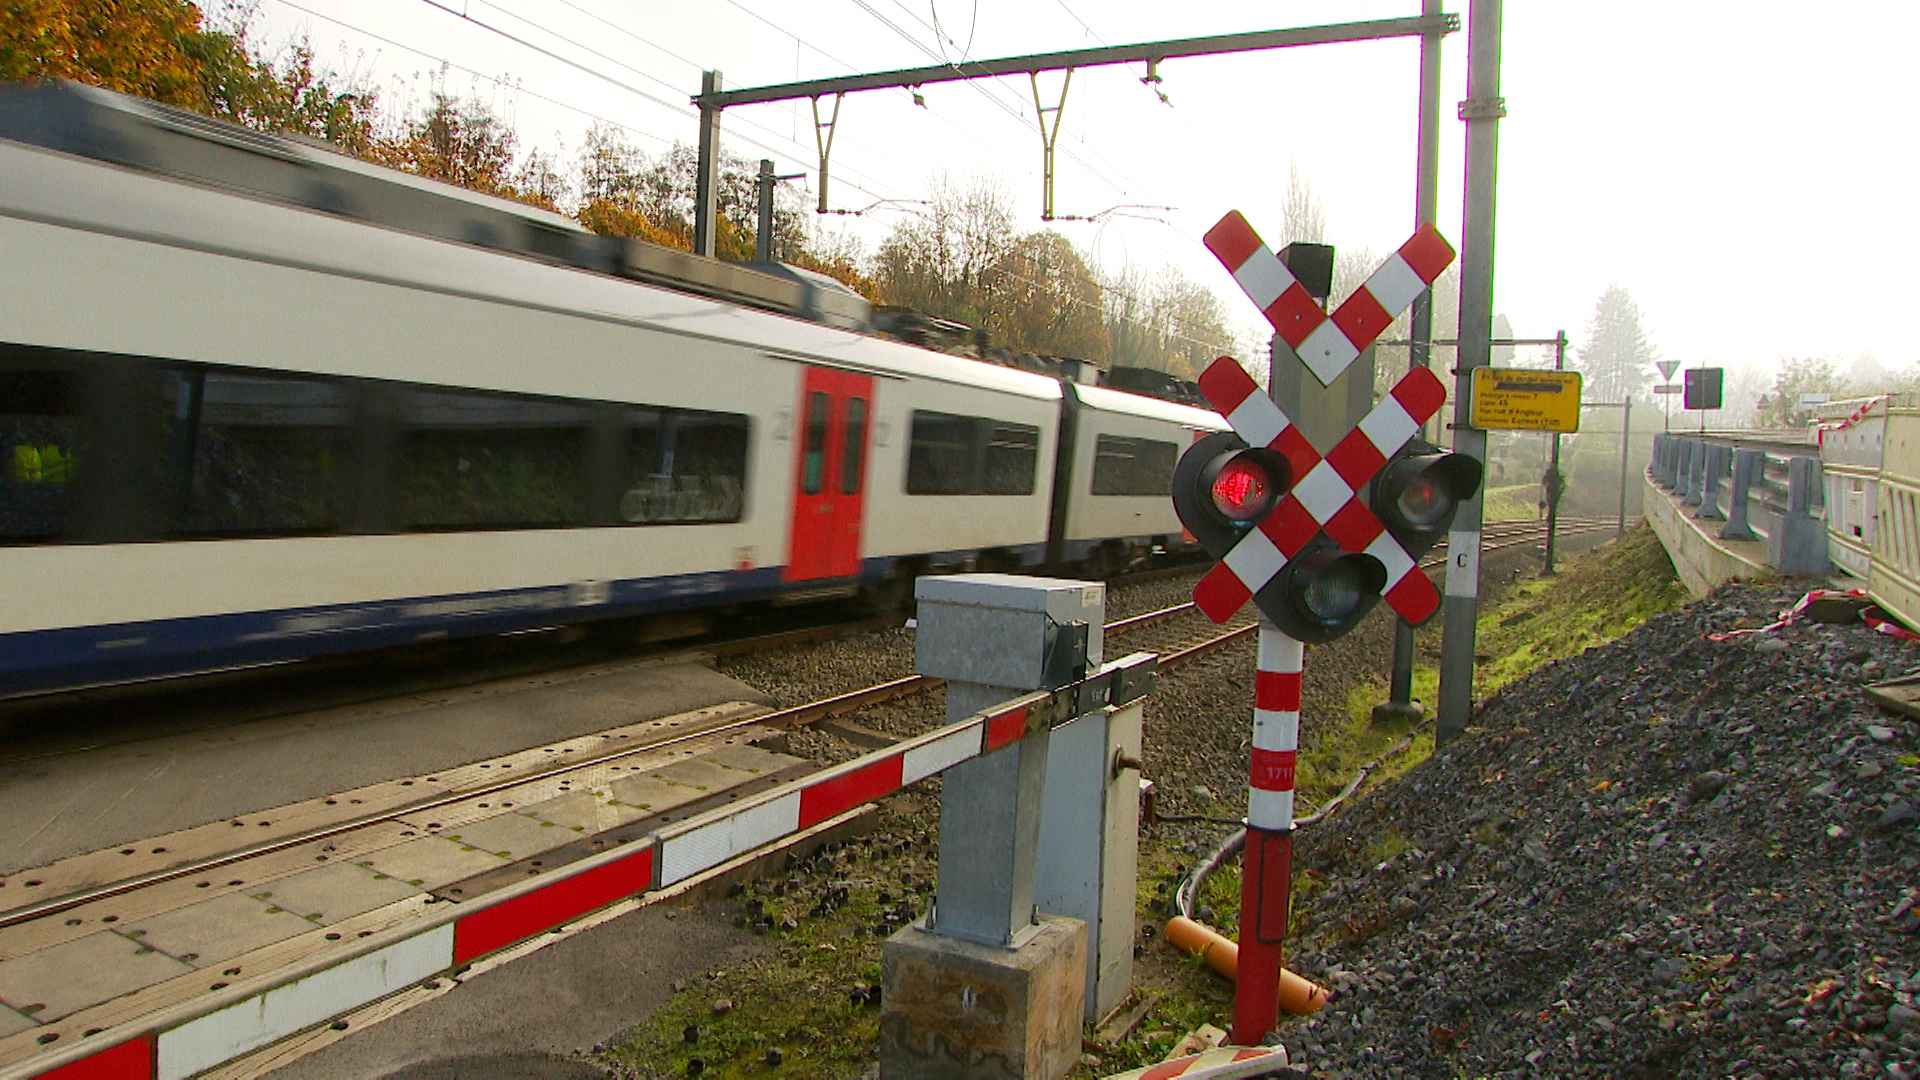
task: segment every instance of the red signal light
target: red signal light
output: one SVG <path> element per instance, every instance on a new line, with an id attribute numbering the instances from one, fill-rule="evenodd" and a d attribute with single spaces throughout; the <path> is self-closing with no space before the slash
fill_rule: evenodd
<path id="1" fill-rule="evenodd" d="M 1211 495 L 1216 509 L 1224 516 L 1233 521 L 1246 521 L 1255 519 L 1264 514 L 1271 504 L 1272 482 L 1266 471 L 1260 464 L 1245 457 L 1238 457 L 1221 467 L 1212 484 Z"/>

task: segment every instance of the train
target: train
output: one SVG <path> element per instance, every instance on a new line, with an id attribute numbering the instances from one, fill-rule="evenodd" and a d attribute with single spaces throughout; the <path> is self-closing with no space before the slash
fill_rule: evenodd
<path id="1" fill-rule="evenodd" d="M 695 615 L 809 600 L 901 604 L 919 574 L 965 570 L 1102 574 L 1191 549 L 1167 496 L 1174 461 L 1187 443 L 1226 426 L 1208 410 L 1091 382 L 952 355 L 877 333 L 870 304 L 826 278 L 779 265 L 737 266 L 586 231 L 564 216 L 369 165 L 318 142 L 266 134 L 93 87 L 52 83 L 0 87 L 0 693 L 13 696 L 640 616 Z"/>

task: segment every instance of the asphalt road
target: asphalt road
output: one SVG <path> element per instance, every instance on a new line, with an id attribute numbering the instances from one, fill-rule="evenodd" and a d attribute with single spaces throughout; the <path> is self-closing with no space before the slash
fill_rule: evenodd
<path id="1" fill-rule="evenodd" d="M 8 759 L 0 768 L 0 873 L 396 777 L 420 774 L 630 723 L 729 701 L 765 702 L 765 695 L 698 664 L 634 661 L 517 677 L 201 728 L 183 725 L 138 738 L 89 747 L 85 731 L 50 733 L 51 751 Z"/>
<path id="2" fill-rule="evenodd" d="M 670 998 L 675 979 L 698 979 L 707 971 L 743 962 L 766 948 L 763 941 L 707 910 L 660 905 L 641 909 L 558 942 L 538 952 L 473 977 L 456 990 L 347 1037 L 269 1074 L 274 1080 L 598 1080 L 606 1074 L 581 1056 L 646 1017 Z"/>

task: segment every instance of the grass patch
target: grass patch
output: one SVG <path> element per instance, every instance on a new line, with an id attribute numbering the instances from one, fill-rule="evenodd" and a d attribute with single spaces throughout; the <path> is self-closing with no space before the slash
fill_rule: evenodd
<path id="1" fill-rule="evenodd" d="M 1675 576 L 1670 561 L 1651 528 L 1642 523 L 1617 540 L 1566 561 L 1557 576 L 1533 578 L 1517 583 L 1500 604 L 1480 614 L 1475 651 L 1488 659 L 1476 665 L 1475 697 L 1485 698 L 1544 665 L 1614 641 L 1653 616 L 1683 606 L 1690 597 Z M 1437 672 L 1422 672 L 1432 685 L 1437 685 Z"/>
<path id="2" fill-rule="evenodd" d="M 715 970 L 712 977 L 693 980 L 606 1055 L 628 1075 L 647 1077 L 752 1077 L 773 1075 L 831 1080 L 861 1075 L 871 1063 L 878 1037 L 881 946 L 887 936 L 925 907 L 933 882 L 934 832 L 926 825 L 895 818 L 882 835 L 860 839 L 807 860 L 784 877 L 754 883 L 726 905 L 737 921 L 770 939 L 773 955 Z"/>
<path id="3" fill-rule="evenodd" d="M 1556 577 L 1530 577 L 1514 583 L 1497 604 L 1480 610 L 1476 634 L 1475 699 L 1484 699 L 1546 664 L 1616 640 L 1651 617 L 1683 605 L 1690 599 L 1652 529 L 1643 523 L 1619 539 L 1564 561 Z M 1431 706 L 1438 698 L 1438 634 L 1422 635 L 1420 661 L 1413 672 L 1412 697 Z M 1364 720 L 1385 692 L 1384 682 L 1357 687 L 1350 693 L 1349 706 L 1353 720 Z M 1432 750 L 1429 734 L 1424 753 L 1415 748 L 1419 760 Z"/>
<path id="4" fill-rule="evenodd" d="M 1540 487 L 1539 483 L 1521 483 L 1488 488 L 1483 491 L 1483 521 L 1509 520 L 1518 518 L 1531 519 L 1538 517 Z"/>

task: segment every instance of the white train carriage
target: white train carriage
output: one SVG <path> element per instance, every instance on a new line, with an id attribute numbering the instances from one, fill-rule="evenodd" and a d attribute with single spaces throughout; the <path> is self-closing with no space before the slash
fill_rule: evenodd
<path id="1" fill-rule="evenodd" d="M 0 408 L 0 693 L 108 681 L 618 615 L 834 591 L 985 557 L 1028 566 L 1045 558 L 1062 393 L 1058 382 L 757 310 L 0 141 Z"/>
<path id="2" fill-rule="evenodd" d="M 1228 429 L 1218 413 L 1146 396 L 1094 386 L 1066 383 L 1056 501 L 1052 563 L 1083 565 L 1096 573 L 1110 573 L 1159 555 L 1198 548 L 1183 531 L 1169 496 L 1175 462 L 1190 443 L 1207 434 Z"/>

